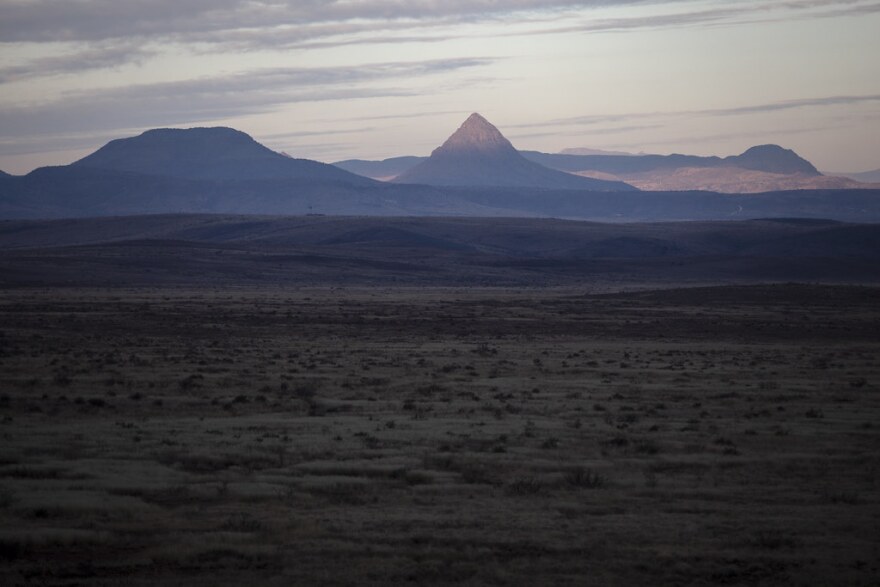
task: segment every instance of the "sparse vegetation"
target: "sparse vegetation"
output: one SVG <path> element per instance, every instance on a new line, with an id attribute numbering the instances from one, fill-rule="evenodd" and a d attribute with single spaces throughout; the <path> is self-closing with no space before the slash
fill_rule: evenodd
<path id="1" fill-rule="evenodd" d="M 574 488 L 598 489 L 605 486 L 606 482 L 604 477 L 598 473 L 590 469 L 582 467 L 578 467 L 566 472 L 564 479 L 567 485 Z"/>
<path id="2" fill-rule="evenodd" d="M 880 365 L 880 296 L 862 287 L 761 286 L 586 296 L 576 290 L 207 290 L 3 290 L 0 299 L 0 583 L 114 585 L 179 583 L 264 584 L 580 584 L 585 576 L 612 584 L 872 584 L 877 577 L 876 491 Z"/>

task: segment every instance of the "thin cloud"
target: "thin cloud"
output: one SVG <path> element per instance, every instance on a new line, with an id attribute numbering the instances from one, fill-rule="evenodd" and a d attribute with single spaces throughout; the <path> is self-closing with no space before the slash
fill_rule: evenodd
<path id="1" fill-rule="evenodd" d="M 33 60 L 24 64 L 0 68 L 0 84 L 38 77 L 46 77 L 56 75 L 66 75 L 94 70 L 112 68 L 145 61 L 157 53 L 131 43 L 110 43 L 88 47 L 82 50 L 64 55 L 48 57 Z"/>
<path id="2" fill-rule="evenodd" d="M 121 87 L 108 90 L 71 92 L 56 100 L 41 104 L 0 107 L 0 128 L 3 136 L 53 135 L 105 131 L 123 128 L 139 128 L 219 120 L 275 110 L 286 104 L 335 100 L 348 100 L 365 98 L 410 96 L 417 91 L 397 84 L 402 81 L 408 84 L 414 79 L 491 64 L 493 60 L 480 58 L 459 58 L 412 62 L 394 62 L 359 65 L 355 67 L 301 68 L 276 68 L 252 71 L 225 76 Z"/>
<path id="3" fill-rule="evenodd" d="M 405 43 L 436 43 L 474 36 L 459 32 L 452 33 L 450 27 L 464 23 L 503 22 L 536 26 L 531 30 L 523 29 L 502 33 L 498 36 L 550 35 L 572 33 L 626 32 L 682 27 L 736 25 L 783 21 L 795 18 L 826 18 L 868 14 L 880 11 L 880 6 L 875 1 L 864 5 L 865 0 L 795 0 L 782 3 L 763 0 L 752 0 L 733 7 L 726 3 L 716 8 L 680 11 L 648 16 L 595 19 L 582 9 L 639 4 L 655 4 L 674 9 L 697 4 L 692 0 L 658 0 L 650 2 L 553 2 L 547 3 L 521 2 L 506 2 L 474 3 L 473 10 L 464 10 L 455 3 L 445 5 L 447 10 L 426 10 L 415 5 L 408 18 L 371 18 L 365 8 L 361 22 L 341 21 L 322 21 L 280 26 L 211 31 L 190 38 L 210 45 L 216 50 L 296 49 L 316 49 L 355 45 Z M 544 27 L 548 22 L 563 21 L 568 22 L 578 17 L 586 19 L 579 24 L 553 27 Z M 426 35 L 425 28 L 444 29 L 441 34 Z"/>
<path id="4" fill-rule="evenodd" d="M 280 133 L 266 134 L 261 136 L 266 139 L 276 139 L 293 138 L 317 136 L 346 135 L 375 131 L 377 127 L 361 127 L 355 128 L 329 130 L 307 131 L 296 131 Z"/>
<path id="5" fill-rule="evenodd" d="M 280 24 L 241 29 L 208 31 L 193 34 L 187 33 L 185 37 L 174 37 L 177 42 L 202 45 L 205 52 L 230 52 L 295 49 L 321 49 L 352 45 L 403 43 L 438 43 L 461 37 L 460 35 L 427 33 L 426 29 L 437 29 L 456 23 L 446 19 L 427 21 L 376 21 L 309 23 L 300 25 Z"/>
<path id="6" fill-rule="evenodd" d="M 5 2 L 0 5 L 0 38 L 3 42 L 26 41 L 30 42 L 87 41 L 138 36 L 161 36 L 177 33 L 194 33 L 272 27 L 282 24 L 298 26 L 361 20 L 388 21 L 452 19 L 460 21 L 533 11 L 578 9 L 658 3 L 658 0 L 450 0 L 443 1 L 429 0 L 402 2 L 395 0 L 371 0 L 356 2 L 329 2 L 318 0 L 294 0 L 275 2 L 255 2 L 251 0 L 152 0 L 148 2 L 117 0 L 81 0 L 74 2 L 59 2 L 55 0 L 32 0 L 28 2 Z"/>
<path id="7" fill-rule="evenodd" d="M 577 25 L 540 29 L 528 32 L 510 32 L 507 36 L 542 35 L 549 35 L 570 33 L 627 32 L 643 29 L 654 29 L 725 23 L 731 22 L 744 15 L 755 11 L 751 8 L 734 8 L 716 9 L 693 12 L 646 16 L 642 17 L 628 17 L 592 20 Z"/>
<path id="8" fill-rule="evenodd" d="M 117 0 L 81 0 L 77 1 L 34 0 L 26 2 L 7 1 L 0 4 L 0 42 L 17 42 L 99 41 L 108 39 L 153 36 L 177 32 L 229 28 L 233 18 L 244 9 L 246 2 L 239 0 L 152 0 L 148 2 Z"/>
<path id="9" fill-rule="evenodd" d="M 80 61 L 73 56 L 33 61 L 0 71 L 0 80 L 77 72 L 101 67 L 102 59 L 89 58 L 90 50 L 105 55 L 107 68 L 146 57 L 146 52 L 134 50 L 117 54 L 94 43 L 177 43 L 196 53 L 219 53 L 263 50 L 318 49 L 367 44 L 438 43 L 469 36 L 455 25 L 504 22 L 517 25 L 517 30 L 501 33 L 505 36 L 548 35 L 567 33 L 621 32 L 688 26 L 713 26 L 762 22 L 794 18 L 817 18 L 867 14 L 880 11 L 879 3 L 862 0 L 791 0 L 784 2 L 749 0 L 735 4 L 718 2 L 707 10 L 706 3 L 693 0 L 461 0 L 400 2 L 396 0 L 368 0 L 359 2 L 218 0 L 79 0 L 75 1 L 31 0 L 27 2 L 0 0 L 0 42 L 10 44 L 21 42 L 38 43 L 77 42 L 85 45 Z M 599 19 L 590 18 L 591 9 L 638 5 L 662 5 L 668 14 Z M 546 24 L 558 21 L 566 25 L 547 28 Z"/>
<path id="10" fill-rule="evenodd" d="M 658 128 L 662 128 L 666 125 L 656 124 L 648 124 L 644 125 L 629 125 L 590 130 L 590 135 L 606 135 L 624 133 L 647 130 L 653 130 Z M 528 133 L 508 135 L 510 139 L 521 139 L 547 137 L 570 136 L 582 136 L 582 131 L 555 131 L 553 132 Z"/>
<path id="11" fill-rule="evenodd" d="M 693 114 L 724 116 L 772 112 L 808 107 L 815 107 L 847 105 L 869 102 L 880 101 L 880 93 L 871 95 L 851 96 L 834 96 L 815 98 L 792 100 L 780 102 L 721 109 L 697 110 Z"/>
<path id="12" fill-rule="evenodd" d="M 744 139 L 752 146 L 757 142 L 766 143 L 774 141 L 768 137 L 792 136 L 812 133 L 828 129 L 828 126 L 813 126 L 808 128 L 790 129 L 779 129 L 745 132 L 682 136 L 656 140 L 643 141 L 624 143 L 616 143 L 608 147 L 623 149 L 639 149 L 645 146 L 652 145 L 699 144 L 720 142 L 740 139 Z"/>
<path id="13" fill-rule="evenodd" d="M 738 25 L 785 21 L 795 18 L 831 18 L 845 16 L 862 15 L 880 12 L 880 5 L 875 2 L 864 4 L 865 0 L 826 0 L 775 2 L 753 0 L 736 6 L 726 4 L 722 7 L 692 11 L 682 11 L 644 16 L 597 19 L 590 18 L 578 24 L 561 27 L 542 28 L 527 32 L 509 32 L 506 36 L 545 35 L 576 33 L 629 32 L 668 28 L 702 26 Z M 671 9 L 680 3 L 667 3 Z M 840 7 L 841 3 L 852 6 Z"/>
<path id="14" fill-rule="evenodd" d="M 824 107 L 859 104 L 880 101 L 880 94 L 831 96 L 755 104 L 725 108 L 699 109 L 672 111 L 660 111 L 602 115 L 591 115 L 512 125 L 518 128 L 578 125 L 583 126 L 602 125 L 644 119 L 671 118 L 706 116 L 730 116 L 758 114 L 813 107 Z"/>
<path id="15" fill-rule="evenodd" d="M 115 39 L 147 38 L 216 43 L 236 47 L 285 46 L 318 39 L 374 31 L 412 30 L 428 26 L 507 20 L 522 22 L 522 17 L 560 13 L 568 17 L 572 12 L 600 8 L 642 5 L 662 5 L 675 8 L 702 4 L 691 0 L 464 0 L 400 2 L 395 0 L 370 0 L 358 2 L 327 2 L 311 0 L 272 2 L 255 2 L 251 0 L 152 0 L 148 2 L 117 0 L 81 0 L 77 1 L 35 0 L 20 2 L 0 1 L 0 43 L 77 41 L 88 42 Z M 774 9 L 797 11 L 829 9 L 828 15 L 863 14 L 878 11 L 876 3 L 859 0 L 793 0 L 786 2 L 748 2 L 741 6 L 654 16 L 646 18 L 604 20 L 564 30 L 607 30 L 706 22 Z M 394 37 L 383 37 L 387 41 L 394 41 Z"/>
<path id="16" fill-rule="evenodd" d="M 341 120 L 346 120 L 350 121 L 355 120 L 359 121 L 388 120 L 420 118 L 435 116 L 458 114 L 470 114 L 471 110 L 448 110 L 438 111 L 426 111 L 384 115 L 362 116 L 351 118 L 345 118 L 321 119 L 322 122 L 332 121 L 337 122 Z"/>
<path id="17" fill-rule="evenodd" d="M 0 138 L 0 155 L 8 156 L 70 151 L 91 148 L 106 143 L 123 135 L 137 134 L 138 130 L 128 130 L 127 132 L 93 133 L 80 133 L 72 135 L 48 135 L 24 137 Z"/>
<path id="18" fill-rule="evenodd" d="M 690 6 L 704 4 L 693 0 L 502 0 L 428 0 L 405 2 L 394 0 L 369 0 L 357 2 L 332 2 L 309 0 L 263 2 L 248 0 L 152 0 L 148 2 L 133 0 L 80 0 L 76 1 L 32 0 L 25 2 L 5 0 L 0 3 L 0 42 L 100 41 L 110 39 L 165 38 L 183 35 L 201 41 L 220 41 L 224 34 L 230 43 L 254 43 L 254 32 L 277 37 L 267 43 L 287 43 L 356 32 L 399 30 L 424 26 L 512 19 L 520 19 L 525 15 L 565 13 L 601 8 L 643 5 Z M 725 9 L 690 12 L 640 19 L 622 19 L 618 21 L 600 21 L 599 28 L 663 25 L 673 18 L 678 22 L 698 21 L 766 10 L 772 8 L 794 11 L 830 9 L 832 15 L 872 13 L 878 10 L 876 3 L 863 0 L 792 0 L 780 3 L 763 0 L 732 8 L 724 2 Z"/>

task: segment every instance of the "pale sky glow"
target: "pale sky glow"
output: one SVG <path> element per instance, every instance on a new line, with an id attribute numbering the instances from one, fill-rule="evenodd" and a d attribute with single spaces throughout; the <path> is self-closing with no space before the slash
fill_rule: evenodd
<path id="1" fill-rule="evenodd" d="M 825 171 L 864 171 L 880 166 L 880 0 L 677 0 L 673 1 L 603 0 L 293 1 L 269 0 L 0 0 L 0 170 L 23 174 L 38 166 L 70 163 L 112 140 L 156 127 L 231 126 L 244 131 L 271 148 L 322 161 L 429 154 L 474 110 L 484 114 L 519 148 L 555 152 L 571 146 L 648 152 L 731 155 L 756 144 L 775 143 L 795 150 Z"/>

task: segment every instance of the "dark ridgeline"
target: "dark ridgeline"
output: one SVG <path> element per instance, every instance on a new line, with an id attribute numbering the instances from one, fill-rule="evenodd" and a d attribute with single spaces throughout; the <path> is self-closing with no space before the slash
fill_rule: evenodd
<path id="1" fill-rule="evenodd" d="M 473 113 L 442 145 L 433 151 L 430 157 L 397 176 L 393 181 L 399 183 L 454 186 L 527 187 L 559 189 L 576 189 L 596 191 L 637 191 L 633 187 L 621 182 L 599 180 L 577 176 L 546 167 L 524 158 L 501 133 L 498 129 L 477 113 Z"/>
<path id="2" fill-rule="evenodd" d="M 33 221 L 7 221 L 0 223 L 0 286 L 67 284 L 192 285 L 246 283 L 376 284 L 441 285 L 559 285 L 585 283 L 728 283 L 772 280 L 788 281 L 880 283 L 880 225 L 796 219 L 662 223 L 597 223 L 538 218 L 364 217 L 314 216 L 310 217 L 194 215 L 147 215 L 141 216 Z"/>

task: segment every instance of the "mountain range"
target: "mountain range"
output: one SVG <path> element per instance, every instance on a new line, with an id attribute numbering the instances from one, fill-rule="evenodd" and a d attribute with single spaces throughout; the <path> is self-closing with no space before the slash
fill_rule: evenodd
<path id="1" fill-rule="evenodd" d="M 793 151 L 776 145 L 755 145 L 739 155 L 724 157 L 710 156 L 636 154 L 585 149 L 571 149 L 555 154 L 532 151 L 516 151 L 497 129 L 476 112 L 440 147 L 428 157 L 405 156 L 376 161 L 353 159 L 333 163 L 338 167 L 376 180 L 441 185 L 543 185 L 547 187 L 571 187 L 571 178 L 557 175 L 555 185 L 548 175 L 547 169 L 596 180 L 614 182 L 626 184 L 647 191 L 677 191 L 702 190 L 726 193 L 756 193 L 785 190 L 876 188 L 880 185 L 868 185 L 862 182 L 875 181 L 869 173 L 860 178 L 823 175 L 808 161 Z M 541 173 L 529 173 L 522 159 L 542 165 Z M 595 186 L 585 189 L 604 189 Z"/>
<path id="2" fill-rule="evenodd" d="M 636 156 L 547 154 L 535 152 L 525 153 L 526 156 L 547 166 L 577 174 L 607 178 L 619 178 L 641 189 L 650 191 L 699 189 L 727 193 L 757 193 L 778 190 L 826 189 L 853 189 L 877 187 L 866 185 L 850 179 L 823 175 L 809 162 L 793 151 L 776 145 L 758 145 L 750 148 L 738 155 L 723 157 L 704 157 L 684 155 L 642 155 Z"/>
<path id="3" fill-rule="evenodd" d="M 842 177 L 848 178 L 859 182 L 870 183 L 880 183 L 880 169 L 876 169 L 876 170 L 864 172 L 847 173 L 837 172 L 826 172 L 826 175 Z"/>
<path id="4" fill-rule="evenodd" d="M 597 191 L 634 191 L 633 187 L 621 182 L 583 177 L 554 169 L 524 157 L 501 133 L 498 129 L 477 113 L 472 113 L 451 136 L 426 159 L 418 162 L 395 177 L 392 181 L 396 183 L 439 185 L 510 187 L 530 187 L 560 189 L 579 189 Z"/>
<path id="5" fill-rule="evenodd" d="M 476 113 L 427 159 L 403 158 L 367 166 L 379 166 L 383 175 L 407 165 L 394 182 L 377 181 L 338 167 L 276 153 L 239 131 L 227 128 L 156 129 L 131 138 L 112 141 L 92 154 L 70 165 L 40 168 L 24 176 L 0 175 L 0 218 L 51 218 L 180 213 L 299 215 L 556 217 L 613 221 L 739 219 L 769 217 L 829 218 L 844 221 L 880 221 L 880 190 L 839 189 L 782 191 L 743 195 L 695 191 L 640 191 L 625 183 L 576 176 L 568 171 L 581 167 L 583 160 L 604 160 L 606 168 L 621 174 L 649 169 L 677 169 L 682 160 L 691 169 L 746 169 L 749 173 L 822 178 L 813 166 L 793 153 L 776 147 L 760 147 L 733 158 L 696 158 L 684 156 L 556 155 L 517 152 L 496 128 Z"/>

